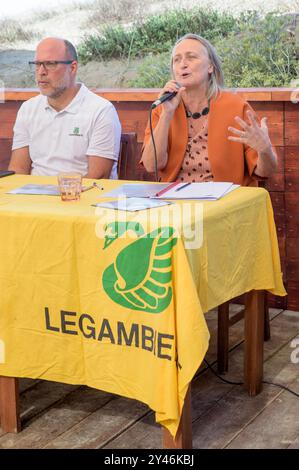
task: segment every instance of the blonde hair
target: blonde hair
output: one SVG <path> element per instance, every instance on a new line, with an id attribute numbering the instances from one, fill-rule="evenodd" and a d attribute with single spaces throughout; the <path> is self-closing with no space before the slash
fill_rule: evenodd
<path id="1" fill-rule="evenodd" d="M 181 42 L 185 40 L 190 39 L 195 40 L 199 42 L 206 48 L 208 55 L 210 61 L 213 66 L 213 72 L 210 74 L 209 79 L 207 94 L 207 98 L 209 99 L 217 96 L 220 91 L 224 86 L 224 79 L 222 70 L 221 65 L 221 61 L 215 49 L 209 41 L 198 35 L 189 33 L 178 39 L 174 46 L 172 51 L 171 62 L 171 69 L 173 74 L 173 53 L 177 45 Z"/>

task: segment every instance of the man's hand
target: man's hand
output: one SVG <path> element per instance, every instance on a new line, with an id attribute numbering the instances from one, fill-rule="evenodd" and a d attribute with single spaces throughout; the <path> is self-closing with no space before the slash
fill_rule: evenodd
<path id="1" fill-rule="evenodd" d="M 103 178 L 107 179 L 111 176 L 110 175 L 114 161 L 114 160 L 98 156 L 87 156 L 88 160 L 88 172 L 86 176 L 83 177 L 94 179 L 99 179 Z"/>
<path id="2" fill-rule="evenodd" d="M 9 165 L 8 169 L 13 171 L 17 174 L 30 174 L 31 170 L 31 166 L 32 162 L 29 153 L 29 147 L 27 146 L 12 151 L 11 159 Z"/>

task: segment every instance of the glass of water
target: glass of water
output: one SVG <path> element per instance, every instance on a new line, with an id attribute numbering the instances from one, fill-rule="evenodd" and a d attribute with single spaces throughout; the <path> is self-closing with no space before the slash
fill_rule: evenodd
<path id="1" fill-rule="evenodd" d="M 76 201 L 80 199 L 80 197 L 82 186 L 82 175 L 78 173 L 60 173 L 58 176 L 58 184 L 61 197 L 62 201 Z"/>

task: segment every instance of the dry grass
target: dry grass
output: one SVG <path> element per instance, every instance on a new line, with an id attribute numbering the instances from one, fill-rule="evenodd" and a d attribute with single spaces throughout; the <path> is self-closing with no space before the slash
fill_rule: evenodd
<path id="1" fill-rule="evenodd" d="M 32 31 L 23 26 L 20 22 L 12 19 L 5 19 L 0 21 L 0 44 L 8 44 L 10 45 L 18 41 L 30 41 L 34 39 L 38 38 L 38 33 Z"/>
<path id="2" fill-rule="evenodd" d="M 61 15 L 61 10 L 50 9 L 46 10 L 35 10 L 34 11 L 31 17 L 27 20 L 27 25 L 31 25 L 52 19 Z"/>
<path id="3" fill-rule="evenodd" d="M 98 28 L 102 25 L 121 23 L 126 23 L 142 19 L 148 15 L 150 10 L 148 5 L 140 0 L 94 0 L 90 6 L 90 14 L 88 18 L 87 24 Z"/>

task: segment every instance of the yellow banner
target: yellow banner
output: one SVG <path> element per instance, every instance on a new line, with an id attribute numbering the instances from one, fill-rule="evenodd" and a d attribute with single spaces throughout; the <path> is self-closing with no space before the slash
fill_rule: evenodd
<path id="1" fill-rule="evenodd" d="M 14 176 L 0 180 L 0 360 L 0 375 L 37 378 L 75 384 L 81 384 L 142 401 L 156 412 L 156 419 L 174 435 L 177 430 L 187 388 L 203 359 L 208 347 L 209 335 L 203 312 L 237 295 L 253 289 L 267 289 L 279 295 L 285 295 L 281 275 L 278 248 L 271 204 L 266 190 L 252 188 L 240 188 L 217 202 L 179 202 L 173 205 L 129 214 L 123 211 L 96 209 L 90 205 L 99 201 L 101 193 L 96 189 L 82 193 L 80 202 L 66 203 L 54 196 L 9 195 L 7 191 L 27 183 L 56 183 L 53 178 Z M 102 181 L 104 188 L 110 190 L 121 182 Z"/>
<path id="2" fill-rule="evenodd" d="M 95 209 L 84 203 L 64 203 L 52 196 L 13 196 L 5 194 L 0 205 L 1 228 L 0 233 L 1 260 L 0 271 L 0 337 L 5 345 L 5 362 L 0 365 L 0 375 L 38 378 L 76 384 L 83 384 L 144 402 L 155 411 L 157 420 L 175 434 L 177 429 L 187 387 L 202 361 L 208 346 L 209 334 L 191 274 L 183 243 L 173 227 L 161 222 L 166 208 L 158 209 L 162 217 L 151 226 L 137 214 L 118 220 L 117 211 L 95 213 Z M 89 209 L 83 215 L 82 205 Z"/>

